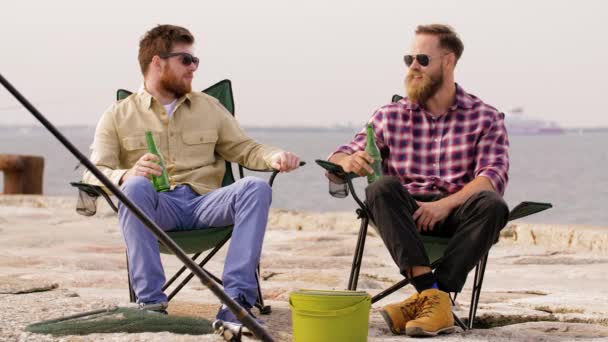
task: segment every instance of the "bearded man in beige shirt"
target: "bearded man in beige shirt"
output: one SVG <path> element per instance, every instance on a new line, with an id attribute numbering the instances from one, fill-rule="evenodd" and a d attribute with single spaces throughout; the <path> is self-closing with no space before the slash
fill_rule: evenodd
<path id="1" fill-rule="evenodd" d="M 170 25 L 159 25 L 146 33 L 140 42 L 139 61 L 144 80 L 144 87 L 137 93 L 113 105 L 102 117 L 96 129 L 91 160 L 110 179 L 121 187 L 122 191 L 164 230 L 197 227 L 201 229 L 208 227 L 234 225 L 231 242 L 227 254 L 222 278 L 226 293 L 249 311 L 257 298 L 256 268 L 259 262 L 272 194 L 269 185 L 259 178 L 246 177 L 229 186 L 220 187 L 225 170 L 225 160 L 238 163 L 252 169 L 264 169 L 273 168 L 282 172 L 294 171 L 299 165 L 299 157 L 292 153 L 257 143 L 247 136 L 233 117 L 216 99 L 201 92 L 192 92 L 191 83 L 200 60 L 193 55 L 194 37 L 186 28 Z M 139 305 L 160 304 L 164 309 L 168 300 L 162 289 L 165 279 L 156 238 L 125 206 L 119 203 L 119 221 L 126 245 L 132 285 Z M 146 130 L 151 131 L 165 160 L 171 184 L 170 192 L 156 192 L 148 177 L 162 175 L 156 155 L 147 153 L 145 135 Z M 223 305 L 215 318 L 237 325 L 242 323 Z M 85 171 L 84 182 L 102 185 L 91 173 Z"/>

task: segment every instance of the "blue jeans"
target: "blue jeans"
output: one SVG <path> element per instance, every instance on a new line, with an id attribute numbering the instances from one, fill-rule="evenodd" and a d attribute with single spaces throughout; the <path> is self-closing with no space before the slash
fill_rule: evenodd
<path id="1" fill-rule="evenodd" d="M 177 186 L 173 191 L 157 193 L 148 178 L 140 176 L 134 176 L 127 179 L 121 187 L 124 194 L 164 230 L 191 229 L 203 229 L 211 227 L 234 225 L 231 241 L 227 254 L 222 278 L 225 292 L 233 299 L 242 295 L 251 306 L 255 303 L 257 296 L 256 269 L 259 262 L 272 194 L 270 186 L 262 180 L 254 177 L 246 177 L 229 186 L 224 187 L 203 195 L 198 195 L 185 185 Z M 157 239 L 129 209 L 119 203 L 119 221 L 126 244 L 131 282 L 139 303 L 156 303 L 167 302 L 167 297 L 162 290 L 165 280 Z"/>

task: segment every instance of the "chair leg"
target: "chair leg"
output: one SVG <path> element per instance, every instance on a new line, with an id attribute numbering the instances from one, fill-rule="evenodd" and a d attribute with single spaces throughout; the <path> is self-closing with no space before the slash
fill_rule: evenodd
<path id="1" fill-rule="evenodd" d="M 457 315 L 452 311 L 453 316 L 454 320 L 459 327 L 464 331 L 468 329 L 467 327 Z M 452 293 L 448 293 L 453 307 L 454 306 L 456 305 L 456 300 L 458 293 L 459 292 L 454 292 L 452 297 Z"/>
<path id="2" fill-rule="evenodd" d="M 216 276 L 210 272 L 205 269 L 201 267 L 205 273 L 217 283 L 220 285 L 223 285 L 223 283 L 221 279 L 220 279 Z"/>
<path id="3" fill-rule="evenodd" d="M 410 283 L 409 278 L 408 280 L 407 278 L 402 280 L 381 292 L 372 297 L 372 304 L 373 304 L 387 296 L 393 293 L 402 288 Z"/>
<path id="4" fill-rule="evenodd" d="M 173 275 L 172 279 L 171 277 L 168 281 L 167 280 L 163 287 L 163 291 L 169 287 L 187 268 L 188 267 L 183 266 Z M 191 260 L 196 261 L 196 260 L 202 253 L 200 252 L 198 253 L 197 253 L 192 256 Z"/>
<path id="5" fill-rule="evenodd" d="M 357 213 L 361 219 L 361 224 L 354 256 L 349 279 L 348 284 L 348 290 L 355 291 L 357 287 L 358 280 L 361 264 L 364 248 L 368 225 L 369 219 L 366 213 L 358 208 Z"/>
<path id="6" fill-rule="evenodd" d="M 169 302 L 186 284 L 194 277 L 193 273 L 191 273 L 177 286 L 176 286 L 174 290 L 167 296 Z M 199 265 L 206 274 L 208 276 L 220 285 L 223 285 L 222 281 L 217 277 L 208 271 L 199 264 Z"/>
<path id="7" fill-rule="evenodd" d="M 410 283 L 410 279 L 406 278 L 396 283 L 388 288 L 372 297 L 372 304 L 373 304 L 387 296 L 391 294 L 404 287 Z M 438 265 L 442 262 L 443 258 L 439 258 L 431 264 L 431 269 L 436 269 Z M 454 301 L 455 299 L 457 297 L 454 297 Z"/>
<path id="8" fill-rule="evenodd" d="M 130 271 L 128 257 L 128 255 L 125 251 L 126 259 L 127 272 L 128 280 L 128 284 L 129 298 L 131 303 L 135 303 L 137 299 L 137 298 L 133 289 L 130 277 Z"/>
<path id="9" fill-rule="evenodd" d="M 452 297 L 452 293 L 448 293 L 449 297 L 451 301 L 452 306 L 455 306 L 456 304 L 456 297 L 458 293 L 455 292 L 453 296 Z"/>
<path id="10" fill-rule="evenodd" d="M 206 263 L 217 253 L 230 238 L 232 234 L 228 234 L 211 252 L 207 254 L 205 258 L 199 263 L 199 267 L 203 268 Z M 193 278 L 194 275 L 191 271 L 188 276 L 168 295 L 168 302 Z M 210 273 L 203 269 L 205 272 L 217 282 L 221 284 L 221 281 Z M 163 286 L 163 292 L 170 284 L 169 282 Z"/>
<path id="11" fill-rule="evenodd" d="M 487 262 L 488 254 L 486 254 L 480 261 L 477 266 L 475 273 L 471 303 L 469 314 L 468 328 L 472 329 L 478 305 L 486 266 Z"/>
<path id="12" fill-rule="evenodd" d="M 260 269 L 259 264 L 256 271 L 256 277 L 258 296 L 256 300 L 255 306 L 258 308 L 261 314 L 266 315 L 270 314 L 272 311 L 271 306 L 268 305 L 268 306 L 264 304 L 263 294 L 262 294 L 260 282 Z"/>
<path id="13" fill-rule="evenodd" d="M 475 303 L 476 289 L 479 275 L 479 271 L 481 263 L 481 260 L 477 265 L 475 269 L 474 279 L 472 288 L 471 301 L 468 320 L 468 327 L 472 327 L 472 319 L 474 303 Z"/>
<path id="14" fill-rule="evenodd" d="M 468 330 L 467 326 L 463 323 L 461 319 L 454 313 L 452 312 L 454 319 L 454 320 L 461 329 L 465 331 Z"/>

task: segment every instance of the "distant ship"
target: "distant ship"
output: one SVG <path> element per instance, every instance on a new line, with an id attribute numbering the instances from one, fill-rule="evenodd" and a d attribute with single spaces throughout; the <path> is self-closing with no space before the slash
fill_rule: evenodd
<path id="1" fill-rule="evenodd" d="M 566 131 L 556 123 L 552 121 L 548 121 L 527 117 L 524 113 L 523 108 L 517 107 L 505 113 L 505 124 L 509 135 L 526 135 L 549 134 L 562 134 Z"/>

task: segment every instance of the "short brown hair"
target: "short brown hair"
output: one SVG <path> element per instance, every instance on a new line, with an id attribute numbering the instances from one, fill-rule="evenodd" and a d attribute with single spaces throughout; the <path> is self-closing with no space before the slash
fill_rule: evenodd
<path id="1" fill-rule="evenodd" d="M 416 34 L 428 34 L 437 36 L 439 39 L 439 47 L 452 51 L 456 56 L 456 61 L 460 58 L 464 50 L 464 46 L 461 40 L 456 33 L 450 26 L 441 24 L 432 24 L 428 25 L 419 25 L 416 29 Z"/>
<path id="2" fill-rule="evenodd" d="M 194 44 L 194 37 L 188 30 L 182 27 L 171 25 L 159 25 L 147 32 L 140 41 L 138 58 L 142 74 L 146 74 L 148 67 L 154 56 L 166 53 L 170 53 L 175 43 Z"/>

